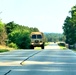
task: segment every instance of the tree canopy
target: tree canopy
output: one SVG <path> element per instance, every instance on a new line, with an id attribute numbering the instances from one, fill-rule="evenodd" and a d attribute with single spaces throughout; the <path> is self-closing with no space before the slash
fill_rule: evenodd
<path id="1" fill-rule="evenodd" d="M 63 34 L 57 33 L 44 33 L 46 38 L 46 41 L 51 42 L 53 42 L 64 41 L 64 37 Z"/>
<path id="2" fill-rule="evenodd" d="M 12 21 L 8 23 L 6 23 L 6 24 L 1 21 L 0 22 L 0 44 L 3 45 L 7 45 L 11 47 L 23 49 L 28 49 L 30 46 L 29 47 L 30 43 L 30 33 L 34 31 L 35 32 L 39 31 L 39 29 L 35 27 L 30 27 L 22 25 L 17 24 L 13 21 Z"/>
<path id="3" fill-rule="evenodd" d="M 71 15 L 67 16 L 64 22 L 63 28 L 65 37 L 66 37 L 66 41 L 65 39 L 66 43 L 71 44 L 71 45 L 76 43 L 76 5 L 74 6 L 73 6 L 69 12 L 70 14 Z"/>
<path id="4" fill-rule="evenodd" d="M 16 48 L 27 49 L 30 47 L 30 33 L 34 31 L 37 32 L 35 31 L 40 31 L 38 30 L 40 29 L 36 28 L 31 27 L 31 28 L 27 26 L 17 24 L 13 21 L 11 22 L 10 22 L 5 25 L 8 37 L 8 41 L 9 39 L 8 44 L 8 45 L 14 47 L 15 45 Z M 12 44 L 11 45 L 11 43 L 12 43 Z"/>

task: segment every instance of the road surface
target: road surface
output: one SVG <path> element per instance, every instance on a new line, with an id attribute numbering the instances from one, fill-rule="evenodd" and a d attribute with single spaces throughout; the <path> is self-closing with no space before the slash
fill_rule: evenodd
<path id="1" fill-rule="evenodd" d="M 15 50 L 10 52 L 2 53 L 0 55 L 0 75 L 76 75 L 76 53 L 68 49 L 64 50 L 58 49 L 60 48 L 56 45 L 58 44 L 50 44 L 50 46 L 49 44 L 47 48 L 46 46 L 44 50 Z"/>

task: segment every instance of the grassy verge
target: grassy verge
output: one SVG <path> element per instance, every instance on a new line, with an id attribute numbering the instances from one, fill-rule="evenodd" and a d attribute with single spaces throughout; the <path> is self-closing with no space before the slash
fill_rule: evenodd
<path id="1" fill-rule="evenodd" d="M 66 49 L 66 47 L 62 46 L 60 46 L 60 49 Z"/>
<path id="2" fill-rule="evenodd" d="M 58 43 L 58 44 L 61 50 L 62 49 L 67 49 L 64 43 Z"/>
<path id="3" fill-rule="evenodd" d="M 0 54 L 1 52 L 5 52 L 10 51 L 15 49 L 11 48 L 10 48 L 4 45 L 0 45 Z"/>
<path id="4" fill-rule="evenodd" d="M 45 46 L 49 45 L 50 43 L 49 42 L 45 42 Z"/>
<path id="5" fill-rule="evenodd" d="M 0 49 L 0 53 L 10 51 L 7 49 Z"/>
<path id="6" fill-rule="evenodd" d="M 71 49 L 75 52 L 76 52 L 76 49 Z"/>

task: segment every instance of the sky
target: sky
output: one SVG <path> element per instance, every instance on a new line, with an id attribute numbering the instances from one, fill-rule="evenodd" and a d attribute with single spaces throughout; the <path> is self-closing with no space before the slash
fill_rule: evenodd
<path id="1" fill-rule="evenodd" d="M 13 21 L 18 24 L 23 25 L 30 27 L 36 27 L 42 32 L 57 33 L 63 33 L 63 29 L 62 28 L 64 21 L 69 14 L 69 12 L 74 5 L 76 5 L 76 0 L 0 0 L 0 11 L 3 13 L 0 13 L 0 17 L 2 20 L 2 22 L 7 23 Z"/>

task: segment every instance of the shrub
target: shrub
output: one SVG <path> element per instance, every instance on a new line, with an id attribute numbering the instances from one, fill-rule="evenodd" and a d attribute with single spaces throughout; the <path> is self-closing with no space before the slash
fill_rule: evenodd
<path id="1" fill-rule="evenodd" d="M 23 30 L 24 31 L 20 30 L 15 30 L 17 31 L 13 31 L 13 32 L 9 34 L 9 40 L 12 40 L 10 41 L 14 43 L 19 47 L 17 48 L 24 49 L 28 49 L 30 46 L 30 35 L 29 31 Z"/>
<path id="2" fill-rule="evenodd" d="M 59 46 L 65 46 L 65 43 L 58 43 Z"/>
<path id="3" fill-rule="evenodd" d="M 17 49 L 18 48 L 16 44 L 12 42 L 13 43 L 8 44 L 9 47 L 16 48 Z"/>

